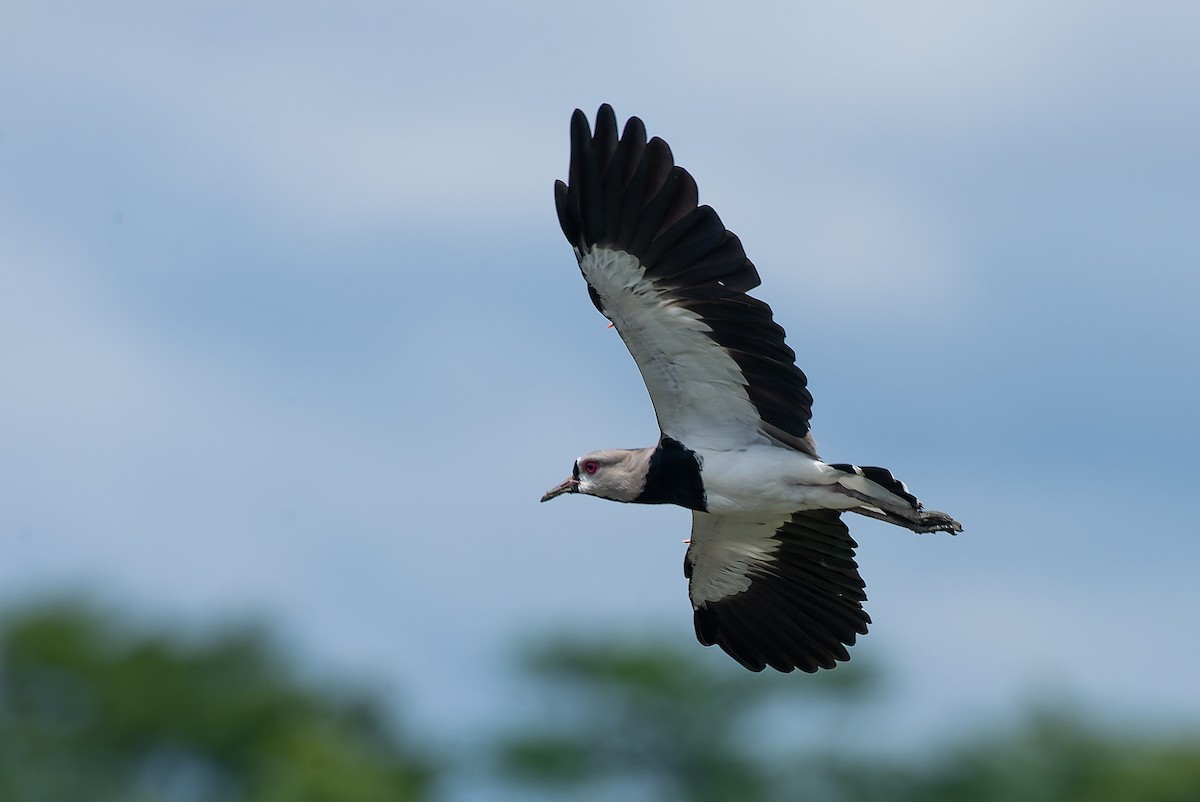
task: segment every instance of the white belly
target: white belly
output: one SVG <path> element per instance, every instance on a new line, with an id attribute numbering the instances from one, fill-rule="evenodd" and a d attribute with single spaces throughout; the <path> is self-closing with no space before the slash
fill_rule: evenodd
<path id="1" fill-rule="evenodd" d="M 772 446 L 752 446 L 744 451 L 696 451 L 702 462 L 702 477 L 709 512 L 715 514 L 748 513 L 783 514 L 809 509 L 849 509 L 862 503 L 831 487 L 837 482 L 838 472 L 798 451 Z"/>

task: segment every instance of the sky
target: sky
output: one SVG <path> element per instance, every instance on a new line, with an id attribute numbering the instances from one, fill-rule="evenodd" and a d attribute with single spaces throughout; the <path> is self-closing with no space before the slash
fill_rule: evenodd
<path id="1" fill-rule="evenodd" d="M 929 505 L 964 522 L 962 536 L 918 536 L 865 518 L 851 521 L 874 626 L 852 653 L 891 668 L 897 702 L 883 731 L 945 733 L 1039 695 L 1077 700 L 1127 720 L 1200 721 L 1200 665 L 1195 398 L 1200 387 L 1200 49 L 1200 7 L 1188 2 L 820 3 L 549 3 L 63 3 L 8 0 L 0 43 L 0 603 L 77 593 L 174 626 L 260 615 L 313 663 L 372 680 L 417 720 L 453 733 L 503 716 L 514 647 L 543 632 L 650 634 L 690 646 L 724 671 L 742 668 L 694 642 L 681 560 L 691 514 L 577 498 L 537 503 L 586 450 L 653 444 L 658 431 L 635 365 L 592 307 L 553 212 L 552 180 L 566 176 L 570 111 L 607 102 L 664 138 L 753 259 L 815 396 L 813 429 L 826 459 L 887 466 Z"/>

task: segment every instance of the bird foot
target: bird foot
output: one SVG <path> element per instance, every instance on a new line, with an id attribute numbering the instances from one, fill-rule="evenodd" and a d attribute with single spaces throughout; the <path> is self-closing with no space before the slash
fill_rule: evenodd
<path id="1" fill-rule="evenodd" d="M 962 525 L 946 513 L 922 509 L 919 513 L 920 519 L 912 524 L 911 528 L 917 533 L 947 532 L 954 535 L 963 531 Z"/>

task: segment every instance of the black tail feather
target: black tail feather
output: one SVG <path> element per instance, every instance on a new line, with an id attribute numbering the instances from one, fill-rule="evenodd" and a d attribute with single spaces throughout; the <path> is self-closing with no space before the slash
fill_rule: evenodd
<path id="1" fill-rule="evenodd" d="M 830 464 L 830 467 L 849 473 L 859 475 L 879 485 L 889 492 L 904 499 L 916 510 L 920 510 L 922 506 L 920 502 L 907 488 L 903 482 L 895 478 L 889 470 L 885 468 L 872 466 L 857 466 L 849 464 Z"/>

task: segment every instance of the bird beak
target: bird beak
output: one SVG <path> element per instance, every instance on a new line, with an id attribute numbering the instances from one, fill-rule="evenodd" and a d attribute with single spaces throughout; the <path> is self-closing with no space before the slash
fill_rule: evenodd
<path id="1" fill-rule="evenodd" d="M 574 478 L 569 478 L 559 485 L 546 492 L 541 499 L 541 502 L 545 502 L 565 493 L 574 493 L 578 492 L 579 481 Z"/>

